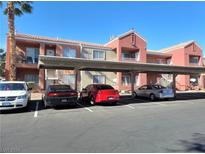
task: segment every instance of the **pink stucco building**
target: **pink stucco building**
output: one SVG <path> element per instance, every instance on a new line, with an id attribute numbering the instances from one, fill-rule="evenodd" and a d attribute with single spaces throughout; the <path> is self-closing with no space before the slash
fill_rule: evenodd
<path id="1" fill-rule="evenodd" d="M 78 58 L 82 58 L 99 60 L 124 61 L 134 62 L 166 64 L 184 66 L 203 66 L 203 55 L 202 48 L 194 41 L 190 41 L 172 46 L 167 48 L 155 51 L 147 49 L 147 43 L 145 39 L 133 30 L 131 30 L 116 37 L 105 44 L 98 44 L 79 41 L 67 40 L 22 34 L 15 34 L 16 44 L 16 53 L 17 63 L 16 68 L 17 80 L 22 80 L 35 82 L 42 90 L 49 84 L 55 82 L 62 82 L 73 85 L 77 79 L 79 89 L 91 83 L 105 83 L 110 84 L 120 90 L 130 90 L 131 78 L 131 74 L 127 73 L 102 72 L 90 71 L 85 71 L 77 72 L 70 70 L 39 70 L 37 66 L 38 60 L 38 55 L 45 55 Z M 167 74 L 145 73 L 135 73 L 135 87 L 137 87 L 146 84 L 161 84 L 165 86 L 170 86 L 172 82 L 172 76 Z M 176 78 L 176 86 L 178 90 L 204 89 L 204 75 L 178 75 Z M 7 53 L 6 74 L 8 75 L 10 66 L 9 61 L 9 47 L 7 42 Z M 80 77 L 76 79 L 74 73 L 78 73 Z"/>

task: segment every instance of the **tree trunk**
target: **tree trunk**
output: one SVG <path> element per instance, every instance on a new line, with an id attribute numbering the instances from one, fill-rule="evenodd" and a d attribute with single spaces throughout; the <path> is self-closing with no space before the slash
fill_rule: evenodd
<path id="1" fill-rule="evenodd" d="M 15 47 L 15 35 L 14 18 L 14 5 L 13 1 L 9 1 L 8 4 L 8 28 L 9 32 L 8 33 L 9 49 L 9 53 L 10 65 L 9 80 L 13 81 L 16 80 L 16 68 L 15 63 L 16 65 L 15 61 L 16 57 L 15 54 L 16 56 Z"/>

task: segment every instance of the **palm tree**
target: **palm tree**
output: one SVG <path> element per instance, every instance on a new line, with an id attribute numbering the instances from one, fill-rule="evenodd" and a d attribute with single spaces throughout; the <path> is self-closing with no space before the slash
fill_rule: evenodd
<path id="1" fill-rule="evenodd" d="M 16 80 L 16 69 L 15 65 L 16 63 L 15 56 L 16 58 L 15 47 L 15 27 L 14 23 L 15 19 L 15 16 L 20 16 L 24 14 L 25 13 L 32 13 L 32 8 L 31 3 L 33 2 L 23 1 L 8 1 L 7 4 L 7 6 L 4 11 L 4 14 L 8 16 L 8 46 L 10 50 L 9 49 L 10 54 L 9 52 L 10 58 L 9 56 L 10 64 L 10 68 L 9 77 L 8 75 L 9 80 Z M 0 2 L 0 7 L 2 4 L 2 2 Z"/>

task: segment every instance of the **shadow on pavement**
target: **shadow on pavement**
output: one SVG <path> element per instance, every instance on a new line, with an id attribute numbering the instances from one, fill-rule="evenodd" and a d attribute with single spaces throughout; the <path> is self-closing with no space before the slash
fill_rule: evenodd
<path id="1" fill-rule="evenodd" d="M 179 141 L 179 145 L 182 146 L 182 149 L 179 150 L 175 149 L 167 149 L 168 152 L 183 152 L 187 153 L 187 152 L 191 153 L 196 152 L 200 152 L 204 153 L 205 151 L 205 134 L 198 133 L 194 133 L 192 136 L 192 139 L 189 141 L 185 140 L 181 140 Z"/>
<path id="2" fill-rule="evenodd" d="M 192 92 L 194 93 L 188 92 L 190 93 L 186 92 L 188 93 L 184 92 L 185 93 L 181 92 L 183 93 L 177 93 L 176 98 L 176 100 L 184 100 L 199 99 L 205 99 L 205 92 Z"/>
<path id="3" fill-rule="evenodd" d="M 36 109 L 38 103 L 38 111 L 41 110 L 45 109 L 44 108 L 43 102 L 40 100 L 36 101 L 38 100 L 31 100 L 33 101 L 29 101 L 28 106 L 26 108 L 22 108 L 9 110 L 4 110 L 0 111 L 1 114 L 14 114 L 19 113 L 34 112 Z"/>

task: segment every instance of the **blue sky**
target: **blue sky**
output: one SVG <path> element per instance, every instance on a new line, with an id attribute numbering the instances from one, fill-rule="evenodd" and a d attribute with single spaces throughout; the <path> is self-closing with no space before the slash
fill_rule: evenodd
<path id="1" fill-rule="evenodd" d="M 127 31 L 133 28 L 147 40 L 148 49 L 155 50 L 167 47 L 179 43 L 191 40 L 196 40 L 204 50 L 205 48 L 205 2 L 34 2 L 33 5 L 34 9 L 32 14 L 27 14 L 21 17 L 16 17 L 15 23 L 17 32 L 43 36 L 55 37 L 98 43 L 106 43 L 112 35 L 118 35 Z M 0 16 L 0 48 L 5 48 L 5 38 L 7 30 L 7 17 L 1 13 Z M 4 2 L 3 7 L 7 4 Z"/>

